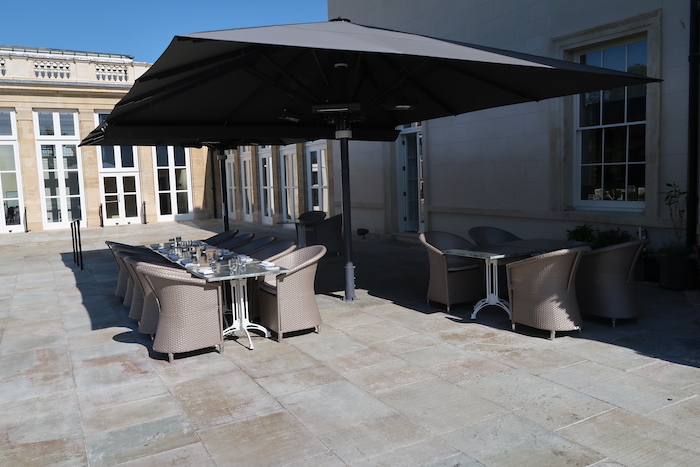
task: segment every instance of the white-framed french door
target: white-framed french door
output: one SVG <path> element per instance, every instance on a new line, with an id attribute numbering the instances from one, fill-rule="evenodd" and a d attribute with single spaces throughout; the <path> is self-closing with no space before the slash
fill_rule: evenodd
<path id="1" fill-rule="evenodd" d="M 15 114 L 13 110 L 0 109 L 0 201 L 3 207 L 3 215 L 0 219 L 0 233 L 24 232 L 25 228 L 24 209 L 22 190 L 18 145 L 17 139 Z"/>
<path id="2" fill-rule="evenodd" d="M 275 186 L 274 179 L 273 160 L 271 146 L 259 146 L 258 154 L 259 170 L 260 202 L 261 207 L 260 211 L 262 224 L 272 225 L 275 213 L 274 206 L 275 199 L 274 192 Z"/>
<path id="3" fill-rule="evenodd" d="M 37 152 L 39 160 L 39 174 L 42 181 L 43 191 L 41 199 L 44 216 L 43 222 L 45 230 L 69 227 L 72 221 L 85 218 L 84 205 L 82 197 L 83 190 L 82 169 L 77 129 L 78 125 L 77 112 L 65 110 L 61 111 L 43 110 L 36 110 L 34 114 L 34 122 L 36 130 Z"/>
<path id="4" fill-rule="evenodd" d="M 136 223 L 140 222 L 141 200 L 137 153 L 135 146 L 100 146 L 99 170 L 100 172 L 101 214 L 104 226 Z M 98 126 L 106 117 L 108 113 L 98 113 L 95 118 Z"/>
<path id="5" fill-rule="evenodd" d="M 254 203 L 253 182 L 252 153 L 250 146 L 245 146 L 241 147 L 240 158 L 240 174 L 242 198 L 242 215 L 244 221 L 253 222 Z"/>
<path id="6" fill-rule="evenodd" d="M 235 218 L 238 206 L 236 193 L 237 175 L 235 164 L 234 150 L 226 150 L 225 154 L 227 157 L 225 162 L 226 178 L 226 192 L 229 217 Z"/>
<path id="7" fill-rule="evenodd" d="M 296 221 L 299 214 L 299 180 L 297 166 L 297 147 L 295 144 L 280 147 L 281 171 L 282 216 L 283 223 L 292 223 Z"/>
<path id="8" fill-rule="evenodd" d="M 158 146 L 153 148 L 155 155 L 154 161 L 155 165 L 155 181 L 157 193 L 158 221 L 187 220 L 193 219 L 193 207 L 189 159 L 189 153 L 187 149 L 179 146 Z"/>
<path id="9" fill-rule="evenodd" d="M 327 140 L 320 140 L 306 144 L 306 165 L 308 185 L 308 210 L 324 211 L 329 214 L 329 200 L 328 170 L 327 151 Z"/>
<path id="10" fill-rule="evenodd" d="M 403 126 L 398 140 L 399 148 L 398 152 L 399 158 L 398 168 L 400 172 L 398 177 L 399 207 L 398 211 L 399 217 L 399 231 L 404 232 L 422 232 L 424 228 L 423 212 L 424 208 L 423 145 L 423 134 L 420 122 Z"/>

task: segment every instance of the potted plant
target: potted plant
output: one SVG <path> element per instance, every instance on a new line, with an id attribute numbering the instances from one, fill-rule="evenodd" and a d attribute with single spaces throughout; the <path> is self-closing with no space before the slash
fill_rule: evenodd
<path id="1" fill-rule="evenodd" d="M 575 226 L 575 228 L 571 230 L 567 230 L 567 240 L 572 241 L 576 241 L 594 244 L 597 235 L 598 229 L 594 227 L 588 223 L 584 223 L 583 225 Z"/>
<path id="2" fill-rule="evenodd" d="M 668 189 L 665 193 L 664 203 L 668 207 L 672 225 L 672 239 L 668 242 L 664 243 L 658 251 L 659 257 L 659 285 L 664 288 L 680 290 L 691 288 L 692 284 L 692 278 L 693 264 L 691 256 L 693 252 L 692 248 L 688 247 L 683 240 L 686 205 L 686 191 L 680 189 L 674 181 L 673 183 L 666 183 Z"/>

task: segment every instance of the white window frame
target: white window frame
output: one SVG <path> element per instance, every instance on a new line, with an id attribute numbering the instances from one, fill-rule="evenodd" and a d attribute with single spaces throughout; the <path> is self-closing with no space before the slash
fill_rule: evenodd
<path id="1" fill-rule="evenodd" d="M 321 140 L 305 144 L 305 155 L 308 186 L 308 201 L 307 210 L 317 210 L 329 213 L 330 206 L 329 197 L 328 149 L 326 140 Z M 315 150 L 317 153 L 317 162 L 313 164 L 311 155 Z M 313 174 L 317 174 L 317 183 L 314 182 Z M 315 197 L 313 192 L 317 192 Z"/>
<path id="2" fill-rule="evenodd" d="M 227 194 L 226 192 L 228 207 L 228 213 L 230 217 L 235 217 L 238 206 L 238 200 L 236 192 L 237 182 L 237 173 L 235 165 L 235 150 L 225 150 L 224 153 L 226 157 L 225 163 L 226 177 L 226 186 Z"/>
<path id="3" fill-rule="evenodd" d="M 585 130 L 602 129 L 621 127 L 629 128 L 636 125 L 644 125 L 647 130 L 648 110 L 646 111 L 644 120 L 612 124 L 602 124 L 581 127 L 580 120 L 580 95 L 577 95 L 574 101 L 575 156 L 574 166 L 573 201 L 577 210 L 586 211 L 598 211 L 643 212 L 646 206 L 646 201 L 587 200 L 581 200 L 582 142 L 582 135 Z M 649 63 L 649 45 L 648 40 L 645 36 L 636 35 L 624 37 L 612 42 L 590 46 L 577 51 L 574 59 L 578 63 L 583 55 L 614 48 L 620 46 L 632 44 L 641 41 L 647 41 L 647 63 Z M 645 154 L 649 154 L 648 136 L 645 142 Z M 631 163 L 626 161 L 624 165 L 626 169 L 631 165 L 642 165 L 638 163 Z M 648 181 L 645 173 L 645 189 L 648 189 Z M 646 168 L 648 161 L 647 155 L 643 164 Z M 648 91 L 645 99 L 649 99 Z M 619 162 L 614 165 L 623 165 Z M 624 104 L 628 103 L 627 97 Z"/>
<path id="4" fill-rule="evenodd" d="M 166 146 L 167 150 L 168 162 L 168 166 L 158 166 L 158 159 L 157 155 L 158 147 L 152 147 L 153 155 L 154 177 L 154 184 L 156 195 L 157 218 L 159 222 L 163 221 L 190 220 L 194 219 L 194 212 L 192 190 L 192 180 L 190 166 L 190 156 L 188 148 L 183 148 L 184 152 L 185 166 L 175 166 L 175 146 Z M 165 215 L 161 211 L 161 204 L 160 195 L 165 192 L 170 193 L 171 213 Z M 176 170 L 184 168 L 186 172 L 187 189 L 177 189 Z M 188 213 L 178 213 L 177 195 L 180 193 L 186 193 L 188 205 Z M 161 191 L 159 181 L 159 169 L 168 169 L 169 188 Z"/>
<path id="5" fill-rule="evenodd" d="M 260 198 L 260 206 L 261 224 L 272 225 L 274 220 L 275 210 L 275 174 L 273 162 L 272 150 L 271 146 L 259 146 L 258 153 L 258 174 Z"/>
<path id="6" fill-rule="evenodd" d="M 296 144 L 286 145 L 279 148 L 280 154 L 282 209 L 282 221 L 286 223 L 293 223 L 298 219 L 299 213 L 299 178 L 297 162 L 298 157 Z"/>
<path id="7" fill-rule="evenodd" d="M 136 146 L 130 146 L 133 157 L 133 167 L 123 166 L 122 150 L 124 146 L 110 146 L 114 152 L 114 167 L 104 167 L 103 151 L 106 146 L 98 146 L 98 169 L 100 177 L 100 192 L 102 207 L 103 222 L 105 226 L 111 225 L 128 224 L 139 220 L 142 209 L 142 203 L 140 178 L 138 154 Z M 119 217 L 115 218 L 111 218 L 107 217 L 107 196 L 105 179 L 108 177 L 116 177 L 118 189 L 116 195 L 119 199 Z M 134 177 L 137 214 L 131 217 L 126 215 L 126 205 L 124 197 L 131 194 L 123 190 L 123 182 L 125 177 Z M 99 125 L 101 121 L 100 117 L 108 115 L 109 112 L 103 111 L 99 111 L 95 113 L 95 126 Z M 110 193 L 110 197 L 115 195 Z"/>
<path id="8" fill-rule="evenodd" d="M 67 204 L 70 198 L 78 198 L 80 206 L 79 219 L 86 219 L 81 149 L 80 147 L 78 111 L 73 109 L 34 109 L 33 114 L 33 120 L 35 131 L 36 152 L 38 163 L 37 169 L 39 177 L 41 194 L 42 220 L 44 230 L 48 230 L 68 228 L 73 219 L 69 219 L 67 215 L 63 215 L 68 213 Z M 42 147 L 50 145 L 56 149 L 56 171 L 58 175 L 58 196 L 47 197 L 44 184 L 44 173 L 42 153 Z M 54 222 L 49 222 L 47 215 L 47 198 L 58 198 L 60 202 L 60 208 L 61 220 Z M 39 114 L 51 113 L 54 131 L 59 129 L 55 135 L 40 135 Z M 76 172 L 79 195 L 67 195 L 65 183 L 65 175 L 69 172 Z M 72 114 L 74 135 L 61 135 L 60 114 Z M 75 147 L 76 169 L 68 169 L 64 168 L 63 147 Z"/>
<path id="9" fill-rule="evenodd" d="M 253 222 L 253 215 L 255 211 L 255 202 L 253 188 L 253 180 L 252 153 L 251 146 L 242 146 L 240 153 L 240 182 L 242 197 L 241 204 L 242 204 L 241 208 L 243 220 L 249 222 Z"/>
<path id="10" fill-rule="evenodd" d="M 14 109 L 10 109 L 0 108 L 0 112 L 9 114 L 10 126 L 10 135 L 0 135 L 0 145 L 11 147 L 14 159 L 14 170 L 0 171 L 0 176 L 4 173 L 14 173 L 17 186 L 16 197 L 5 197 L 6 192 L 0 193 L 0 200 L 3 204 L 2 209 L 2 217 L 0 220 L 0 233 L 16 233 L 25 231 L 24 200 L 22 188 L 22 182 L 18 140 L 17 138 L 16 115 Z M 16 201 L 20 224 L 6 224 L 7 208 L 4 203 L 7 201 Z M 2 181 L 0 177 L 0 188 L 2 188 Z"/>

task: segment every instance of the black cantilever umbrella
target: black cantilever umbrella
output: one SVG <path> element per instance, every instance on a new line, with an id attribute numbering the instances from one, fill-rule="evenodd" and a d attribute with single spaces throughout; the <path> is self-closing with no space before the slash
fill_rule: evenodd
<path id="1" fill-rule="evenodd" d="M 162 55 L 115 107 L 105 121 L 81 142 L 85 145 L 172 145 L 232 148 L 242 144 L 282 144 L 326 138 L 341 140 L 342 198 L 345 244 L 345 300 L 355 300 L 352 254 L 348 156 L 348 139 L 390 141 L 397 139 L 397 125 L 506 105 L 657 81 L 648 77 L 515 52 L 455 42 L 334 20 L 327 22 L 226 30 L 176 36 Z"/>

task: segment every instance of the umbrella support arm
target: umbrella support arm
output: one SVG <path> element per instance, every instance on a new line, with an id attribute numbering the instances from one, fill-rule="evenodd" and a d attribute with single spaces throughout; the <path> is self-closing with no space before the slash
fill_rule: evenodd
<path id="1" fill-rule="evenodd" d="M 356 299 L 355 292 L 355 268 L 352 259 L 352 239 L 351 216 L 350 189 L 349 166 L 348 148 L 351 135 L 350 130 L 342 128 L 336 132 L 336 138 L 339 139 L 341 152 L 341 172 L 342 194 L 343 233 L 344 241 L 345 265 L 345 301 L 353 301 Z"/>

